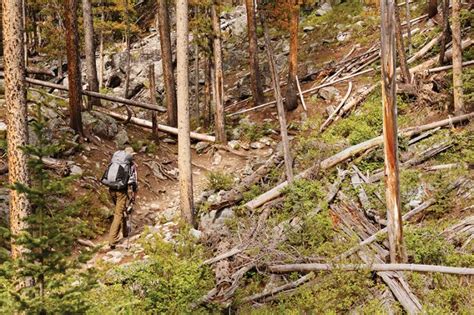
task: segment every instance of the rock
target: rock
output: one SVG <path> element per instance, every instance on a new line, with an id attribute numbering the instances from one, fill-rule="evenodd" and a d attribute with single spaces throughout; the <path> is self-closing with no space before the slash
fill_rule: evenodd
<path id="1" fill-rule="evenodd" d="M 78 175 L 76 176 L 82 176 L 83 174 L 83 169 L 80 167 L 76 165 L 73 165 L 70 169 L 70 175 L 74 176 Z"/>
<path id="2" fill-rule="evenodd" d="M 231 134 L 231 139 L 235 141 L 236 140 L 240 139 L 240 138 L 242 134 L 242 129 L 239 127 L 232 129 Z"/>
<path id="3" fill-rule="evenodd" d="M 363 21 L 359 21 L 354 24 L 359 27 L 363 27 L 365 25 Z"/>
<path id="4" fill-rule="evenodd" d="M 225 224 L 227 220 L 232 219 L 235 215 L 231 208 L 226 208 L 220 211 L 213 210 L 208 213 L 204 213 L 201 217 L 200 222 L 200 231 L 206 234 L 224 234 L 229 230 Z"/>
<path id="5" fill-rule="evenodd" d="M 274 141 L 272 141 L 274 140 L 268 137 L 263 137 L 258 141 L 267 146 L 271 146 Z"/>
<path id="6" fill-rule="evenodd" d="M 236 150 L 240 148 L 240 144 L 239 141 L 235 140 L 232 140 L 228 142 L 228 146 L 232 149 Z"/>
<path id="7" fill-rule="evenodd" d="M 208 147 L 209 149 L 210 144 L 208 142 L 200 141 L 202 142 L 198 142 L 195 146 L 195 149 L 198 154 L 199 152 L 199 154 L 204 152 Z"/>
<path id="8" fill-rule="evenodd" d="M 332 7 L 330 3 L 326 2 L 327 3 L 323 3 L 320 8 L 316 10 L 316 15 L 321 16 L 322 16 L 326 14 L 332 10 Z"/>
<path id="9" fill-rule="evenodd" d="M 213 155 L 212 161 L 212 165 L 215 166 L 219 165 L 220 164 L 222 160 L 222 156 L 217 152 Z"/>
<path id="10" fill-rule="evenodd" d="M 120 148 L 125 146 L 130 141 L 128 135 L 127 131 L 125 129 L 121 129 L 117 134 L 115 137 L 115 141 L 118 147 Z"/>
<path id="11" fill-rule="evenodd" d="M 340 96 L 339 92 L 336 88 L 332 86 L 328 86 L 328 87 L 321 88 L 318 93 L 321 98 L 325 100 L 334 100 L 340 98 Z"/>
<path id="12" fill-rule="evenodd" d="M 122 79 L 120 75 L 117 73 L 113 73 L 108 79 L 106 83 L 106 87 L 111 88 L 115 88 L 119 87 L 122 83 Z"/>
<path id="13" fill-rule="evenodd" d="M 336 38 L 338 40 L 336 41 L 342 42 L 347 41 L 345 40 L 350 39 L 351 36 L 349 32 L 339 32 Z"/>
<path id="14" fill-rule="evenodd" d="M 177 217 L 178 213 L 178 207 L 171 207 L 166 209 L 160 213 L 161 217 L 168 222 L 172 221 Z"/>
<path id="15" fill-rule="evenodd" d="M 261 142 L 257 141 L 258 142 L 252 142 L 250 145 L 251 148 L 254 149 L 263 149 L 265 146 L 266 145 Z"/>
<path id="16" fill-rule="evenodd" d="M 314 30 L 316 28 L 313 26 L 305 26 L 303 29 L 304 32 L 309 32 Z"/>
<path id="17" fill-rule="evenodd" d="M 190 235 L 197 239 L 200 239 L 201 238 L 203 233 L 200 231 L 195 229 L 191 229 L 190 231 Z"/>

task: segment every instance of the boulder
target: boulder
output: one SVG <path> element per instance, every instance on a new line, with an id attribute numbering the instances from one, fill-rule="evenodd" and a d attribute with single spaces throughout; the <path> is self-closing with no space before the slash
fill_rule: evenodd
<path id="1" fill-rule="evenodd" d="M 70 175 L 73 176 L 82 176 L 83 174 L 83 169 L 80 167 L 76 165 L 73 165 L 70 169 Z"/>
<path id="2" fill-rule="evenodd" d="M 199 154 L 204 152 L 208 147 L 209 149 L 210 144 L 208 142 L 200 141 L 202 142 L 198 142 L 195 146 L 195 149 L 198 154 L 199 152 Z"/>
<path id="3" fill-rule="evenodd" d="M 332 10 L 332 8 L 331 4 L 328 2 L 324 3 L 323 3 L 320 8 L 316 10 L 316 15 L 321 16 L 322 16 L 328 13 Z"/>
<path id="4" fill-rule="evenodd" d="M 325 100 L 334 100 L 340 98 L 340 96 L 339 92 L 336 88 L 332 86 L 328 86 L 328 87 L 321 88 L 318 93 L 321 98 Z"/>
<path id="5" fill-rule="evenodd" d="M 115 142 L 117 146 L 118 147 L 120 148 L 125 146 L 125 144 L 129 143 L 130 139 L 129 139 L 127 131 L 125 129 L 121 129 L 117 134 L 115 137 Z"/>

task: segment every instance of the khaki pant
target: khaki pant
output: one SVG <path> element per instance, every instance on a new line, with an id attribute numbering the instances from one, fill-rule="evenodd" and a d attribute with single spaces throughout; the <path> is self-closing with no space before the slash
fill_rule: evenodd
<path id="1" fill-rule="evenodd" d="M 115 205 L 114 218 L 112 224 L 110 228 L 109 237 L 109 245 L 116 245 L 120 239 L 120 232 L 122 228 L 124 228 L 123 218 L 123 214 L 126 209 L 127 205 L 128 197 L 127 191 L 115 191 L 111 190 L 110 193 L 112 200 Z"/>

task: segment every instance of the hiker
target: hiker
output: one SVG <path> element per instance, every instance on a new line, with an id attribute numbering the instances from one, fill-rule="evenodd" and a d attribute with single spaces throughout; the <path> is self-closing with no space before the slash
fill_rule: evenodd
<path id="1" fill-rule="evenodd" d="M 124 231 L 126 228 L 124 220 L 124 213 L 126 210 L 129 203 L 133 203 L 136 197 L 138 186 L 137 170 L 136 165 L 133 161 L 134 150 L 130 147 L 126 147 L 124 150 L 120 150 L 114 153 L 110 163 L 102 178 L 102 183 L 109 187 L 109 192 L 115 206 L 113 222 L 110 228 L 109 237 L 109 243 L 110 249 L 114 249 L 120 238 L 120 230 Z M 130 197 L 128 193 L 129 187 L 131 187 L 132 192 Z"/>

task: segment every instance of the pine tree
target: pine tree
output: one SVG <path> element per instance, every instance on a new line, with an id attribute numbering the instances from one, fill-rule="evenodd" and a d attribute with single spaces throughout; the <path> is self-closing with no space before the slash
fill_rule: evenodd
<path id="1" fill-rule="evenodd" d="M 17 182 L 12 188 L 16 191 L 27 195 L 31 203 L 32 212 L 25 220 L 27 227 L 24 232 L 16 237 L 16 242 L 25 248 L 25 253 L 18 259 L 3 265 L 8 268 L 0 272 L 0 276 L 12 282 L 10 297 L 14 297 L 14 307 L 16 311 L 22 311 L 29 314 L 57 314 L 67 312 L 75 314 L 85 312 L 89 306 L 86 301 L 84 293 L 90 290 L 96 283 L 93 269 L 85 269 L 81 267 L 90 257 L 91 252 L 73 252 L 75 240 L 86 231 L 86 224 L 79 218 L 81 203 L 73 200 L 69 194 L 69 186 L 74 177 L 55 178 L 46 170 L 42 158 L 53 155 L 60 151 L 58 146 L 49 144 L 44 135 L 44 124 L 39 106 L 37 115 L 39 119 L 31 124 L 38 139 L 38 144 L 25 146 L 23 150 L 28 156 L 33 157 L 29 161 L 29 168 L 32 174 L 32 183 L 28 186 Z M 30 279 L 31 285 L 22 287 L 15 284 L 22 279 Z"/>

